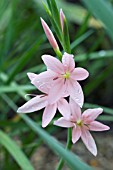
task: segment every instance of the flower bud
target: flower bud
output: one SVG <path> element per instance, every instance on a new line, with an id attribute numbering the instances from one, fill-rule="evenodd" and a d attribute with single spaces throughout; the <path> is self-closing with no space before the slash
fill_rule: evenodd
<path id="1" fill-rule="evenodd" d="M 41 22 L 46 35 L 51 45 L 55 51 L 59 50 L 59 47 L 55 38 L 52 32 L 49 27 L 43 19 L 41 17 Z"/>
<path id="2" fill-rule="evenodd" d="M 62 9 L 60 9 L 60 19 L 62 31 L 63 33 L 64 26 L 64 22 L 65 16 Z"/>

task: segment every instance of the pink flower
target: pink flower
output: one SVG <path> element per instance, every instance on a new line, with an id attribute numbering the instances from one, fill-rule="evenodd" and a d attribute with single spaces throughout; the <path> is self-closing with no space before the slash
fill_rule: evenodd
<path id="1" fill-rule="evenodd" d="M 80 136 L 82 140 L 83 141 L 87 148 L 92 154 L 96 156 L 97 154 L 97 148 L 94 140 L 89 131 L 103 131 L 111 129 L 107 126 L 95 120 L 103 111 L 103 109 L 102 108 L 92 109 L 88 109 L 81 114 L 81 110 L 79 106 L 71 99 L 70 100 L 70 109 L 71 111 L 70 116 L 71 117 L 67 118 L 67 115 L 65 115 L 56 121 L 55 120 L 54 125 L 60 126 L 61 127 L 65 127 L 70 128 L 68 127 L 73 127 L 72 134 L 72 142 L 75 143 L 79 140 Z"/>
<path id="2" fill-rule="evenodd" d="M 32 84 L 35 85 L 38 89 L 44 93 L 45 94 L 39 95 L 37 95 L 33 98 L 27 102 L 16 111 L 19 113 L 27 113 L 34 112 L 40 110 L 45 107 L 42 119 L 42 127 L 46 127 L 50 122 L 52 120 L 56 113 L 57 107 L 59 111 L 59 112 L 63 114 L 61 115 L 68 114 L 69 112 L 69 105 L 68 103 L 63 97 L 59 99 L 56 103 L 52 104 L 48 104 L 48 94 L 50 86 L 50 84 L 49 83 L 45 84 L 41 84 L 41 85 L 35 82 L 35 83 Z M 28 73 L 28 76 L 31 81 L 32 82 L 34 78 L 38 77 L 37 76 L 36 74 L 32 73 Z"/>
<path id="3" fill-rule="evenodd" d="M 58 50 L 59 52 L 59 47 L 55 38 L 52 32 L 44 20 L 41 18 L 41 22 L 46 35 L 51 45 L 56 52 Z"/>
<path id="4" fill-rule="evenodd" d="M 62 63 L 56 58 L 49 55 L 43 55 L 42 58 L 44 62 L 47 67 L 47 71 L 39 74 L 36 79 L 32 80 L 35 82 L 35 81 L 41 84 L 42 83 L 51 82 L 51 87 L 49 91 L 48 98 L 48 102 L 51 104 L 55 103 L 58 100 L 66 93 L 71 96 L 72 99 L 81 107 L 82 107 L 84 101 L 84 97 L 82 89 L 80 85 L 77 81 L 78 80 L 83 80 L 87 78 L 89 74 L 85 69 L 78 67 L 79 68 L 75 68 L 75 63 L 73 57 L 73 55 L 66 53 L 65 52 L 62 58 Z"/>

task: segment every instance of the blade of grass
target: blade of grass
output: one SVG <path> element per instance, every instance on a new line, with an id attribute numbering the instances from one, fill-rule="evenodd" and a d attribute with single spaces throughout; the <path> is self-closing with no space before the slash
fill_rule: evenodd
<path id="1" fill-rule="evenodd" d="M 95 32 L 92 30 L 90 30 L 88 31 L 79 37 L 80 38 L 74 39 L 76 40 L 72 42 L 71 45 L 71 50 L 74 51 L 77 46 L 81 44 L 79 43 L 81 43 L 85 40 L 91 35 Z"/>
<path id="2" fill-rule="evenodd" d="M 23 170 L 34 170 L 33 166 L 31 164 L 26 156 L 15 142 L 6 134 L 2 131 L 0 129 L 0 144 L 4 146 L 13 157 L 18 164 L 21 168 Z"/>
<path id="3" fill-rule="evenodd" d="M 107 50 L 109 51 L 102 50 L 98 52 L 95 52 L 88 54 L 87 53 L 83 54 L 76 55 L 75 60 L 76 61 L 78 62 L 83 61 L 88 59 L 92 60 L 97 59 L 101 59 L 106 58 L 106 59 L 110 57 L 111 59 L 113 56 L 113 50 Z"/>
<path id="4" fill-rule="evenodd" d="M 111 6 L 109 1 L 103 0 L 94 0 L 96 1 L 92 0 L 88 1 L 90 0 L 82 0 L 82 1 L 88 8 L 93 15 L 97 17 L 97 19 L 99 19 L 103 22 L 104 26 L 107 31 L 108 34 L 112 41 L 113 41 L 113 11 L 112 6 Z"/>
<path id="5" fill-rule="evenodd" d="M 26 91 L 35 90 L 36 88 L 34 86 L 30 85 L 25 85 L 21 86 L 16 85 L 12 86 L 1 86 L 0 89 L 0 93 L 7 93 L 16 92 L 20 90 L 21 92 L 21 90 L 24 91 L 22 90 Z"/>
<path id="6" fill-rule="evenodd" d="M 113 68 L 112 64 L 110 65 L 105 69 L 98 75 L 97 76 L 97 77 L 86 85 L 84 91 L 85 95 L 88 95 L 101 84 L 104 80 L 108 78 L 109 74 L 112 73 L 113 74 L 112 72 Z"/>
<path id="7" fill-rule="evenodd" d="M 13 71 L 11 72 L 10 76 L 9 76 L 7 81 L 6 84 L 8 84 L 12 81 L 16 74 L 22 70 L 22 69 L 33 55 L 36 51 L 43 41 L 43 37 L 41 37 L 37 42 L 33 44 L 31 48 L 27 49 L 29 50 L 25 52 L 18 63 L 15 67 Z"/>

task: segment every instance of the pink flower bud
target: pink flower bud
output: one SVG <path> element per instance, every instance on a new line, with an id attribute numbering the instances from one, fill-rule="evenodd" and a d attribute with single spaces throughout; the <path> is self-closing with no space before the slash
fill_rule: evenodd
<path id="1" fill-rule="evenodd" d="M 44 20 L 41 18 L 41 22 L 46 35 L 50 43 L 54 50 L 59 50 L 59 47 L 55 38 L 52 32 Z"/>
<path id="2" fill-rule="evenodd" d="M 60 9 L 60 19 L 62 31 L 63 33 L 64 23 L 65 16 L 62 9 Z"/>

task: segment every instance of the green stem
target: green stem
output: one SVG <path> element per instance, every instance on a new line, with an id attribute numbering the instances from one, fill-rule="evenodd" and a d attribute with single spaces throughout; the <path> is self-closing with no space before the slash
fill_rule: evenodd
<path id="1" fill-rule="evenodd" d="M 72 129 L 70 127 L 68 130 L 67 142 L 66 149 L 69 150 L 71 149 L 72 145 L 71 138 L 72 140 Z M 64 160 L 61 158 L 59 162 L 57 168 L 56 166 L 56 170 L 61 170 L 62 169 L 64 164 Z"/>
<path id="2" fill-rule="evenodd" d="M 60 61 L 62 61 L 62 54 L 60 50 L 54 50 Z"/>

